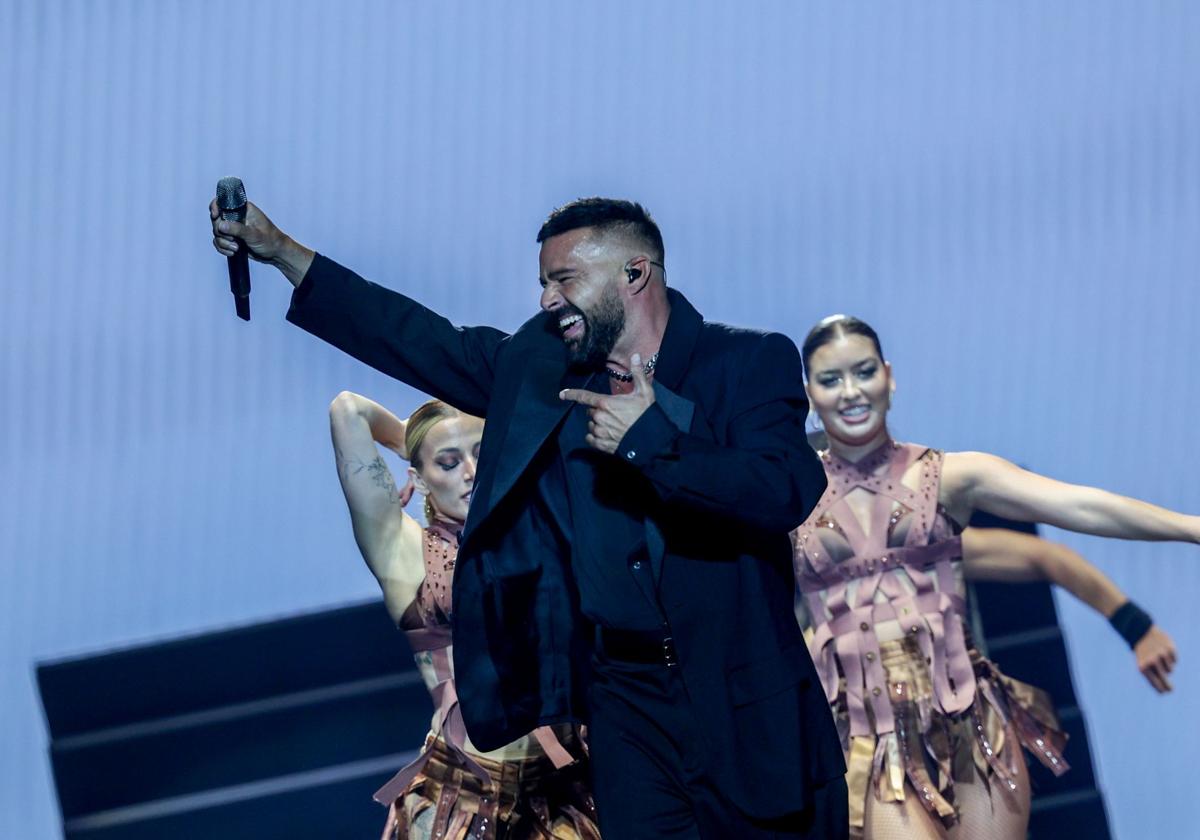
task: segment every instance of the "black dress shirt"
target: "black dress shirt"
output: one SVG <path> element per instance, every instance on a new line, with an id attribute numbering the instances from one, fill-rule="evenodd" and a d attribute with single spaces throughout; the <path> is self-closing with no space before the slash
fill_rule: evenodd
<path id="1" fill-rule="evenodd" d="M 640 587 L 633 576 L 651 574 L 645 534 L 644 510 L 654 501 L 639 470 L 612 456 L 587 445 L 588 408 L 578 404 L 570 410 L 559 428 L 558 443 L 565 470 L 567 495 L 571 516 L 571 564 L 580 597 L 580 608 L 584 615 L 602 627 L 649 631 L 663 626 L 664 620 L 660 607 L 646 596 L 646 587 Z M 606 380 L 597 374 L 581 387 L 600 393 L 609 393 Z"/>

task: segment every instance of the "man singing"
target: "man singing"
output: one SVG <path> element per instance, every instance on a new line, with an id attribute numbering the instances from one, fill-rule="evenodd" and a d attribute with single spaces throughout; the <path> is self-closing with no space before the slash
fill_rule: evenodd
<path id="1" fill-rule="evenodd" d="M 289 238 L 251 203 L 245 224 L 220 221 L 211 206 L 215 248 L 227 256 L 244 246 L 253 258 L 276 266 L 296 287 L 287 319 L 376 368 L 470 414 L 487 417 L 475 486 L 454 576 L 454 663 L 461 706 L 470 737 L 482 749 L 495 748 L 541 725 L 573 720 L 587 721 L 601 829 L 608 838 L 842 838 L 848 833 L 847 801 L 841 745 L 793 613 L 790 531 L 803 521 L 826 487 L 823 471 L 806 441 L 803 425 L 807 409 L 799 353 L 788 337 L 705 322 L 683 295 L 665 285 L 665 252 L 659 228 L 639 204 L 592 197 L 555 209 L 539 231 L 541 312 L 510 335 L 490 327 L 460 328 L 401 294 L 373 284 Z"/>

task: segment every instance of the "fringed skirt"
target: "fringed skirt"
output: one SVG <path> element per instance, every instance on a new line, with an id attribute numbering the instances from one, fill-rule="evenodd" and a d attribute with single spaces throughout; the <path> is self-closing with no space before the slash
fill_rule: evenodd
<path id="1" fill-rule="evenodd" d="M 557 770 L 545 756 L 496 762 L 480 756 L 472 756 L 491 778 L 487 786 L 458 761 L 441 740 L 429 737 L 425 749 L 431 753 L 427 763 L 390 808 L 383 840 L 573 840 L 601 840 L 589 785 L 586 759 Z"/>
<path id="2" fill-rule="evenodd" d="M 1061 755 L 1067 737 L 1060 729 L 1048 694 L 1005 675 L 972 647 L 970 653 L 976 680 L 976 698 L 967 710 L 954 716 L 943 713 L 936 703 L 928 663 L 913 640 L 907 638 L 881 643 L 880 650 L 895 720 L 893 733 L 851 737 L 843 683 L 834 711 L 846 754 L 852 835 L 862 834 L 867 796 L 872 794 L 885 803 L 905 800 L 905 782 L 919 798 L 923 807 L 948 827 L 958 821 L 954 801 L 954 784 L 980 782 L 990 791 L 994 783 L 1014 790 L 1021 749 L 1006 734 L 1014 731 L 1019 742 L 1057 775 L 1068 769 Z"/>

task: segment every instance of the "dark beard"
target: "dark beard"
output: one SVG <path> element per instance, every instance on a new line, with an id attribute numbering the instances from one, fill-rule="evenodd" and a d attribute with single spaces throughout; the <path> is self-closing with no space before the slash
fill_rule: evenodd
<path id="1" fill-rule="evenodd" d="M 567 345 L 569 364 L 573 367 L 580 367 L 590 369 L 598 369 L 604 366 L 624 329 L 625 323 L 625 312 L 617 289 L 610 287 L 603 295 L 592 313 L 579 312 L 585 317 L 585 332 L 581 341 L 574 345 Z"/>

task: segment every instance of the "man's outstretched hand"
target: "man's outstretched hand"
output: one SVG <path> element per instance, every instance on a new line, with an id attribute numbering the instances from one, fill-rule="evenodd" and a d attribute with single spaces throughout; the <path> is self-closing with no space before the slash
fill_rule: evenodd
<path id="1" fill-rule="evenodd" d="M 313 260 L 314 252 L 293 240 L 282 231 L 252 202 L 247 202 L 245 223 L 221 220 L 218 206 L 214 198 L 209 206 L 214 248 L 224 256 L 232 256 L 244 244 L 249 256 L 255 260 L 276 266 L 296 286 L 302 280 Z"/>
<path id="2" fill-rule="evenodd" d="M 654 391 L 638 354 L 630 359 L 634 388 L 630 394 L 606 395 L 582 389 L 565 389 L 560 392 L 559 397 L 588 407 L 589 419 L 586 441 L 589 446 L 609 454 L 615 454 L 621 441 L 630 428 L 655 401 Z"/>

